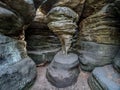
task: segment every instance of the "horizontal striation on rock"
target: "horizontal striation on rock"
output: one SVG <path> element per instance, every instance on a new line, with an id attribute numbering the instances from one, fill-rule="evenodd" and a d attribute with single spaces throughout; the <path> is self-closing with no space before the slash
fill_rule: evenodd
<path id="1" fill-rule="evenodd" d="M 47 62 L 51 62 L 55 54 L 60 48 L 61 47 L 60 42 L 57 36 L 50 30 L 49 29 L 47 25 L 47 23 L 45 19 L 46 19 L 46 15 L 45 15 L 38 9 L 36 13 L 36 17 L 35 17 L 33 22 L 32 22 L 30 26 L 26 31 L 26 36 L 27 46 L 28 54 L 34 61 L 37 65 L 43 63 Z"/>
<path id="2" fill-rule="evenodd" d="M 103 6 L 101 10 L 96 12 L 94 11 L 95 13 L 84 19 L 80 24 L 80 30 L 78 43 L 80 46 L 80 50 L 77 50 L 80 52 L 80 56 L 81 68 L 85 70 L 90 71 L 94 69 L 96 67 L 101 66 L 112 63 L 113 60 L 118 52 L 120 47 L 119 48 L 120 42 L 120 34 L 119 30 L 120 28 L 119 21 L 120 23 L 119 19 L 117 10 L 118 10 L 115 4 L 110 2 L 108 3 L 106 2 L 104 6 Z M 98 5 L 99 7 L 99 4 Z"/>
<path id="3" fill-rule="evenodd" d="M 5 3 L 16 13 L 22 18 L 23 18 L 25 24 L 29 24 L 30 21 L 33 20 L 33 19 L 35 15 L 35 10 L 33 0 L 19 0 L 15 1 L 11 0 L 0 0 Z"/>
<path id="4" fill-rule="evenodd" d="M 84 20 L 82 22 L 80 25 L 81 29 L 80 34 L 81 34 L 81 38 L 79 39 L 86 41 L 97 42 L 95 43 L 109 44 L 120 45 L 120 35 L 119 30 L 120 28 L 119 23 L 120 21 L 115 18 L 115 16 L 111 15 L 107 14 L 109 13 L 103 13 L 105 12 L 101 11 L 95 14 L 90 16 Z M 109 9 L 109 6 L 108 7 Z"/>
<path id="5" fill-rule="evenodd" d="M 51 9 L 51 12 L 50 10 L 47 16 L 48 26 L 50 30 L 51 30 L 58 36 L 62 46 L 62 49 L 63 53 L 66 53 L 66 55 L 71 45 L 72 41 L 73 35 L 75 32 L 77 27 L 76 23 L 78 20 L 78 14 L 68 7 L 63 7 L 57 6 L 59 7 L 55 7 Z"/>

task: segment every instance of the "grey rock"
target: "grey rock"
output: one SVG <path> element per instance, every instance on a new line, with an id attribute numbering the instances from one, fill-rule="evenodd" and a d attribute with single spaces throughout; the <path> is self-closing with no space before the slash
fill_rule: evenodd
<path id="1" fill-rule="evenodd" d="M 52 66 L 55 68 L 67 70 L 65 69 L 70 70 L 73 68 L 77 67 L 79 63 L 78 56 L 76 54 L 70 53 L 67 55 L 63 54 L 62 51 L 58 52 L 54 57 L 54 61 L 52 62 Z"/>
<path id="2" fill-rule="evenodd" d="M 36 74 L 36 67 L 33 61 L 29 58 L 24 58 L 26 59 L 23 59 L 20 61 L 14 64 L 7 66 L 3 68 L 0 68 L 0 90 L 23 90 L 23 88 L 29 88 L 29 87 L 33 82 L 35 80 Z"/>
<path id="3" fill-rule="evenodd" d="M 53 59 L 55 55 L 59 50 L 60 49 L 55 49 L 53 50 L 47 50 L 49 51 L 45 50 L 32 51 L 28 51 L 28 55 L 33 59 L 33 61 L 37 64 L 35 65 L 47 62 L 51 62 Z"/>
<path id="4" fill-rule="evenodd" d="M 62 88 L 67 87 L 76 83 L 79 73 L 80 72 L 78 66 L 79 66 L 78 63 L 79 65 L 78 56 L 75 54 L 73 54 L 71 53 L 67 55 L 62 54 L 62 52 L 58 52 L 55 56 L 53 61 L 51 63 L 47 69 L 46 75 L 49 82 L 53 85 L 59 88 Z"/>
<path id="5" fill-rule="evenodd" d="M 21 18 L 16 15 L 13 11 L 3 7 L 0 7 L 0 24 L 1 22 L 0 27 L 0 32 L 7 35 L 13 34 L 17 34 L 21 31 L 19 30 L 22 30 L 23 22 Z"/>
<path id="6" fill-rule="evenodd" d="M 31 57 L 33 61 L 34 61 L 36 65 L 46 62 L 48 60 L 45 60 L 45 55 L 40 53 L 40 55 L 37 51 L 35 52 L 36 51 L 32 52 L 29 51 L 28 53 L 29 57 Z"/>
<path id="7" fill-rule="evenodd" d="M 34 62 L 28 57 L 26 47 L 26 43 L 24 40 L 24 30 L 26 26 L 23 25 L 29 24 L 32 20 L 35 12 L 33 2 L 32 0 L 19 0 L 15 1 L 7 0 L 1 0 L 0 3 L 0 41 L 0 90 L 22 90 L 26 89 L 28 90 L 29 86 L 34 82 L 36 75 L 36 67 Z"/>
<path id="8" fill-rule="evenodd" d="M 89 77 L 88 82 L 90 86 L 91 90 L 120 90 L 120 74 L 115 70 L 114 69 L 112 66 L 113 65 L 107 65 L 107 66 L 95 68 L 93 72 L 92 71 L 92 75 Z"/>
<path id="9" fill-rule="evenodd" d="M 26 45 L 25 41 L 12 39 L 12 38 L 2 35 L 0 35 L 0 67 L 2 67 L 8 65 L 13 64 L 20 61 L 22 59 L 26 58 L 27 57 L 27 53 L 25 48 L 26 46 Z"/>
<path id="10" fill-rule="evenodd" d="M 22 90 L 24 88 L 29 88 L 29 85 L 31 85 L 31 82 L 32 84 L 36 76 L 36 68 L 35 64 L 27 55 L 26 49 L 26 45 L 25 41 L 21 40 L 12 39 L 12 38 L 2 35 L 0 35 L 0 90 Z"/>
<path id="11" fill-rule="evenodd" d="M 29 24 L 33 19 L 35 15 L 35 11 L 34 4 L 33 0 L 19 0 L 15 1 L 15 0 L 14 1 L 8 0 L 10 1 L 6 0 L 0 0 L 9 6 L 10 8 L 16 12 L 17 12 L 18 15 L 23 18 L 24 22 L 24 24 Z"/>
<path id="12" fill-rule="evenodd" d="M 120 46 L 112 45 L 110 45 L 98 44 L 94 42 L 82 41 L 80 43 L 81 49 L 79 50 L 80 56 L 79 54 L 80 64 L 82 65 L 80 65 L 83 70 L 90 71 L 94 69 L 96 67 L 101 66 L 112 63 L 114 58 L 118 52 L 120 47 Z"/>
<path id="13" fill-rule="evenodd" d="M 26 36 L 27 34 L 26 38 L 27 44 L 28 55 L 33 59 L 36 64 L 40 64 L 46 62 L 51 62 L 53 60 L 54 56 L 59 49 L 60 51 L 61 44 L 60 46 L 60 42 L 57 36 L 53 34 L 53 32 L 49 30 L 47 26 L 43 23 L 42 22 L 34 21 L 26 31 Z"/>
<path id="14" fill-rule="evenodd" d="M 46 74 L 47 78 L 50 83 L 58 88 L 64 88 L 72 85 L 76 83 L 77 81 L 77 80 L 79 73 L 79 69 L 76 68 L 69 71 L 60 69 L 61 70 L 57 69 L 56 69 L 52 67 L 48 67 Z"/>
<path id="15" fill-rule="evenodd" d="M 113 65 L 116 70 L 120 73 L 120 50 L 114 59 L 113 64 Z"/>

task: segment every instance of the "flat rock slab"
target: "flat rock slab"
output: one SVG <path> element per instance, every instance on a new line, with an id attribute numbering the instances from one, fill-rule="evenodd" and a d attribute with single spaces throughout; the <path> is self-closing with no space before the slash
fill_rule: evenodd
<path id="1" fill-rule="evenodd" d="M 78 57 L 76 54 L 70 53 L 67 55 L 63 54 L 61 51 L 59 52 L 54 56 L 54 61 L 53 59 L 52 66 L 53 66 L 57 68 L 63 69 L 67 69 L 67 70 L 75 67 L 78 66 L 79 62 Z"/>
<path id="2" fill-rule="evenodd" d="M 89 77 L 88 81 L 91 88 L 91 90 L 120 90 L 120 73 L 117 72 L 112 66 L 113 65 L 107 65 L 107 66 L 95 68 L 93 72 L 92 71 L 92 75 Z"/>
<path id="3" fill-rule="evenodd" d="M 90 89 L 87 82 L 88 77 L 90 74 L 91 73 L 81 71 L 81 73 L 80 73 L 77 81 L 74 85 L 64 88 L 58 88 L 54 86 L 50 83 L 48 81 L 45 74 L 46 74 L 46 70 L 48 66 L 47 64 L 46 66 L 42 67 L 37 67 L 37 78 L 34 84 L 30 89 L 31 90 L 90 90 Z"/>
<path id="4" fill-rule="evenodd" d="M 53 61 L 52 62 L 49 66 L 46 73 L 47 78 L 49 82 L 55 86 L 61 88 L 67 87 L 75 83 L 76 82 L 79 75 L 80 69 L 79 71 L 78 65 L 79 67 L 79 63 L 78 56 L 75 54 L 69 53 L 68 55 L 64 55 L 62 52 L 58 52 L 55 56 Z"/>
<path id="5" fill-rule="evenodd" d="M 62 52 L 58 52 L 55 56 L 54 58 L 55 62 L 62 64 L 73 64 L 74 62 L 78 62 L 78 56 L 76 54 L 70 53 L 67 55 L 63 54 Z M 69 61 L 69 62 L 68 63 L 68 61 Z"/>

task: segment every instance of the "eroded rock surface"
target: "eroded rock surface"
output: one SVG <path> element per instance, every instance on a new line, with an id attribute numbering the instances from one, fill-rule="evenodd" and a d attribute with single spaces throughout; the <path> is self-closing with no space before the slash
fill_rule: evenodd
<path id="1" fill-rule="evenodd" d="M 119 35 L 120 37 L 119 28 L 120 30 L 119 23 L 119 17 L 117 15 L 117 8 L 114 3 L 104 3 L 106 4 L 102 7 L 101 7 L 100 11 L 98 10 L 88 17 L 83 20 L 80 24 L 80 39 L 79 43 L 81 48 L 80 51 L 80 61 L 83 69 L 85 70 L 89 70 L 89 71 L 94 69 L 94 67 L 108 64 L 112 62 L 116 54 L 119 51 L 120 39 Z M 96 2 L 97 7 L 99 7 L 99 4 Z"/>
<path id="2" fill-rule="evenodd" d="M 6 66 L 1 68 L 0 66 L 0 90 L 28 90 L 31 85 L 33 84 L 37 73 L 36 71 L 36 67 L 33 61 L 29 58 L 25 58 L 23 59 L 18 62 L 17 62 L 14 64 L 7 66 L 6 64 Z"/>
<path id="3" fill-rule="evenodd" d="M 91 88 L 91 90 L 120 90 L 120 74 L 115 70 L 114 69 L 112 66 L 113 65 L 107 65 L 107 66 L 95 68 L 95 70 L 91 73 L 93 74 L 89 77 L 88 81 Z"/>
<path id="4" fill-rule="evenodd" d="M 59 88 L 64 88 L 72 85 L 76 83 L 77 81 L 78 75 L 79 77 L 79 72 L 80 72 L 78 67 L 79 63 L 78 56 L 76 54 L 70 53 L 67 55 L 65 55 L 61 52 L 63 51 L 59 52 L 55 55 L 54 59 L 47 69 L 46 74 L 48 81 L 55 86 Z"/>
<path id="5" fill-rule="evenodd" d="M 56 52 L 60 50 L 61 45 L 59 40 L 57 36 L 50 30 L 49 29 L 47 25 L 46 19 L 46 15 L 44 15 L 41 11 L 40 13 L 39 8 L 36 13 L 36 17 L 35 17 L 33 22 L 32 22 L 30 26 L 26 31 L 26 36 L 27 46 L 28 54 L 34 61 L 37 65 L 43 63 L 47 62 L 51 62 L 53 60 L 54 56 L 56 53 Z"/>
<path id="6" fill-rule="evenodd" d="M 34 5 L 32 0 L 20 0 L 16 1 L 10 0 L 1 0 L 0 3 L 0 41 L 0 90 L 21 90 L 24 88 L 28 88 L 35 79 L 36 75 L 36 70 L 35 63 L 27 56 L 26 43 L 24 40 L 24 31 L 26 27 L 33 19 L 35 14 L 35 10 Z"/>
<path id="7" fill-rule="evenodd" d="M 47 14 L 52 8 L 57 7 L 57 6 L 68 7 L 75 10 L 75 11 L 78 11 L 79 9 L 78 8 L 80 6 L 80 4 L 83 4 L 85 2 L 85 0 L 55 0 L 54 2 L 52 0 L 44 0 L 44 2 L 41 4 L 40 8 L 43 13 Z M 80 10 L 81 10 L 81 9 Z"/>
<path id="8" fill-rule="evenodd" d="M 120 73 L 120 50 L 119 52 L 114 59 L 113 64 L 114 68 Z"/>
<path id="9" fill-rule="evenodd" d="M 47 16 L 48 24 L 48 26 L 50 29 L 51 30 L 58 36 L 61 42 L 62 48 L 63 53 L 66 54 L 67 54 L 67 53 L 71 46 L 73 35 L 75 32 L 77 27 L 76 23 L 78 20 L 78 14 L 68 7 L 64 7 L 59 6 L 52 8 L 49 12 Z"/>

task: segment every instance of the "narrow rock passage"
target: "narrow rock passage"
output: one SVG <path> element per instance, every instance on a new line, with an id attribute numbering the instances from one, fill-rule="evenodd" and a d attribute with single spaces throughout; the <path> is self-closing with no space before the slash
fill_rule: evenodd
<path id="1" fill-rule="evenodd" d="M 78 80 L 76 84 L 68 87 L 66 88 L 57 88 L 53 86 L 47 81 L 46 76 L 46 69 L 48 65 L 41 67 L 37 67 L 37 78 L 34 84 L 30 89 L 31 90 L 90 90 L 89 85 L 88 87 L 87 79 L 90 74 L 91 73 L 81 71 L 79 75 Z"/>

